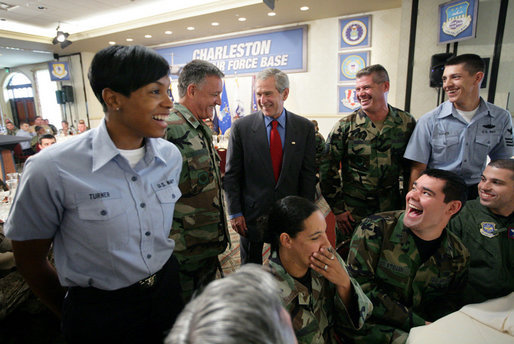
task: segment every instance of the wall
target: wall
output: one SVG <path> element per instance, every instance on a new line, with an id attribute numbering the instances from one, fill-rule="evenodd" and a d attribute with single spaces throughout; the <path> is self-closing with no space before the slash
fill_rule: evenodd
<path id="1" fill-rule="evenodd" d="M 446 52 L 446 44 L 438 44 L 438 9 L 439 5 L 449 0 L 420 0 L 419 4 L 414 61 L 413 82 L 410 112 L 418 118 L 437 106 L 437 89 L 429 87 L 430 58 L 434 54 Z M 457 54 L 472 53 L 479 54 L 482 58 L 490 57 L 492 62 L 498 19 L 500 0 L 479 1 L 479 9 L 476 38 L 466 40 L 458 42 Z M 498 84 L 494 103 L 502 107 L 506 107 L 508 94 L 514 90 L 514 82 L 512 77 L 514 53 L 514 5 L 510 4 L 508 11 L 508 15 L 502 50 L 500 71 L 498 77 Z M 410 26 L 410 16 L 411 0 L 403 0 L 402 5 L 402 11 L 400 46 L 401 51 L 405 51 L 405 55 L 400 57 L 399 65 L 407 66 L 407 57 Z M 489 79 L 486 88 L 482 89 L 480 93 L 483 98 L 487 100 L 489 83 Z M 405 102 L 405 94 L 399 94 L 397 100 L 402 108 Z M 406 67 L 397 74 L 401 79 L 406 80 Z M 453 52 L 453 42 L 449 50 Z"/>
<path id="2" fill-rule="evenodd" d="M 337 91 L 338 73 L 339 66 L 338 61 L 339 19 L 344 17 L 331 18 L 301 23 L 308 25 L 307 52 L 307 73 L 289 73 L 290 85 L 290 94 L 284 105 L 288 110 L 311 119 L 315 119 L 319 122 L 320 132 L 326 137 L 334 124 L 342 115 L 337 113 L 338 97 Z M 399 8 L 367 13 L 372 15 L 371 57 L 370 64 L 382 63 L 389 72 L 392 86 L 389 96 L 389 102 L 394 106 L 400 106 L 396 102 L 396 86 L 398 65 L 399 27 L 397 23 L 400 21 L 402 10 Z M 246 113 L 250 113 L 252 76 L 227 76 L 225 82 L 231 111 L 235 110 L 238 97 Z M 173 92 L 176 102 L 178 99 L 177 82 L 173 81 Z"/>

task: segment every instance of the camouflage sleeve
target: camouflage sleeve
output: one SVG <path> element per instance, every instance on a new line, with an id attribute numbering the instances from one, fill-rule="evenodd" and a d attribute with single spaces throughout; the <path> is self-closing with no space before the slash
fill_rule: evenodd
<path id="1" fill-rule="evenodd" d="M 335 329 L 342 328 L 349 328 L 354 330 L 358 330 L 362 328 L 366 319 L 372 314 L 373 306 L 369 299 L 365 294 L 358 283 L 354 278 L 350 278 L 352 286 L 352 305 L 353 309 L 348 310 L 337 292 L 335 292 L 334 301 L 335 306 L 338 312 L 335 312 L 335 322 L 336 324 Z M 337 258 L 347 273 L 348 271 L 348 267 L 341 257 L 337 254 Z"/>
<path id="2" fill-rule="evenodd" d="M 322 193 L 327 202 L 330 206 L 335 215 L 343 213 L 346 209 L 342 195 L 342 180 L 340 174 L 340 165 L 343 159 L 346 143 L 344 130 L 342 122 L 338 121 L 334 126 L 326 141 L 325 152 L 320 165 L 320 185 Z"/>
<path id="3" fill-rule="evenodd" d="M 372 315 L 382 323 L 389 324 L 402 329 L 408 332 L 411 327 L 425 324 L 425 320 L 405 306 L 394 299 L 384 290 L 379 287 L 375 275 L 381 250 L 383 238 L 383 225 L 382 221 L 365 218 L 355 231 L 351 241 L 348 262 L 350 273 L 360 284 L 362 289 L 374 305 Z"/>

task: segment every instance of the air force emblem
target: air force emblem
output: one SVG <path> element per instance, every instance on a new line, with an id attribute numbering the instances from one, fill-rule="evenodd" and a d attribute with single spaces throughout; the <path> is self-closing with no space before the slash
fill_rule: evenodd
<path id="1" fill-rule="evenodd" d="M 481 224 L 480 233 L 485 236 L 489 238 L 493 238 L 494 237 L 498 234 L 495 227 L 496 226 L 495 223 L 486 222 L 482 222 Z"/>
<path id="2" fill-rule="evenodd" d="M 355 79 L 356 75 L 358 71 L 366 66 L 366 63 L 362 57 L 358 55 L 350 55 L 343 60 L 341 66 L 341 71 L 344 76 L 349 79 Z"/>
<path id="3" fill-rule="evenodd" d="M 344 96 L 341 100 L 344 106 L 348 108 L 353 110 L 359 107 L 360 105 L 357 99 L 355 89 L 346 89 L 344 92 Z"/>
<path id="4" fill-rule="evenodd" d="M 468 12 L 471 4 L 467 1 L 462 1 L 446 9 L 446 21 L 442 23 L 442 31 L 447 34 L 455 37 L 462 32 L 468 28 L 472 20 L 471 16 Z"/>

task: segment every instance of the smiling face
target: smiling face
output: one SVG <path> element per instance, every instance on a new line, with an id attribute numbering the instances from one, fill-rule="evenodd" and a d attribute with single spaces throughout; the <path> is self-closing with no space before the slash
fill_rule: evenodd
<path id="1" fill-rule="evenodd" d="M 135 149 L 140 147 L 144 137 L 156 138 L 163 136 L 167 127 L 167 120 L 170 110 L 173 106 L 171 100 L 166 93 L 170 83 L 168 75 L 163 77 L 134 91 L 127 97 L 118 92 L 108 91 L 110 95 L 106 95 L 106 102 L 111 109 L 107 118 L 107 127 L 112 140 L 118 148 L 125 149 Z M 104 94 L 108 93 L 104 89 Z"/>
<path id="2" fill-rule="evenodd" d="M 449 65 L 445 67 L 442 79 L 443 79 L 443 87 L 448 97 L 449 101 L 453 103 L 456 108 L 463 111 L 472 111 L 479 105 L 479 91 L 480 83 L 483 77 L 483 72 L 478 72 L 474 74 L 470 74 L 464 67 L 464 64 L 459 64 L 457 65 Z"/>
<path id="3" fill-rule="evenodd" d="M 187 97 L 189 98 L 186 106 L 199 121 L 205 119 L 212 119 L 216 105 L 221 105 L 222 81 L 218 76 L 211 75 L 205 77 L 203 81 L 198 85 L 194 84 L 189 85 L 187 89 Z"/>
<path id="4" fill-rule="evenodd" d="M 480 183 L 478 185 L 478 191 L 480 199 L 480 203 L 484 206 L 490 209 L 493 213 L 508 217 L 514 210 L 514 173 L 507 169 L 503 169 L 492 166 L 487 166 L 482 175 Z"/>
<path id="5" fill-rule="evenodd" d="M 457 212 L 460 208 L 460 201 L 452 201 L 444 203 L 445 195 L 443 191 L 446 181 L 426 175 L 423 175 L 415 181 L 412 188 L 406 196 L 406 208 L 403 222 L 405 226 L 409 228 L 419 237 L 424 238 L 429 237 L 433 239 L 438 238 L 453 214 Z"/>
<path id="6" fill-rule="evenodd" d="M 295 237 L 291 238 L 290 247 L 293 256 L 296 263 L 306 269 L 309 267 L 311 257 L 313 253 L 318 252 L 323 247 L 330 247 L 330 243 L 328 240 L 326 233 L 326 224 L 325 219 L 321 211 L 317 210 L 304 220 L 303 225 L 303 230 L 297 233 Z"/>
<path id="7" fill-rule="evenodd" d="M 375 83 L 373 78 L 374 74 L 362 76 L 356 79 L 356 87 L 355 87 L 357 98 L 363 110 L 366 112 L 374 113 L 382 109 L 387 106 L 386 94 L 389 90 L 389 82 L 385 81 L 381 83 Z"/>
<path id="8" fill-rule="evenodd" d="M 284 102 L 288 97 L 289 89 L 287 88 L 281 93 L 277 90 L 275 81 L 275 77 L 269 77 L 263 80 L 259 79 L 256 82 L 256 96 L 258 105 L 261 109 L 263 114 L 276 119 L 280 116 L 283 110 L 283 106 Z"/>

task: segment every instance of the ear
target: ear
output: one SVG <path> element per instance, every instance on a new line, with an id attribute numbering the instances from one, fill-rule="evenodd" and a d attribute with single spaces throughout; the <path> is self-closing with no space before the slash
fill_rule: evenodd
<path id="1" fill-rule="evenodd" d="M 474 77 L 475 79 L 475 83 L 478 85 L 480 85 L 484 77 L 484 72 L 477 72 Z"/>
<path id="2" fill-rule="evenodd" d="M 281 233 L 279 239 L 281 247 L 282 246 L 288 248 L 290 248 L 292 244 L 292 240 L 288 233 Z"/>
<path id="3" fill-rule="evenodd" d="M 283 100 L 285 101 L 288 97 L 289 92 L 289 88 L 285 88 L 282 94 Z"/>
<path id="4" fill-rule="evenodd" d="M 383 86 L 384 84 L 384 92 L 388 92 L 390 89 L 390 82 L 388 81 L 384 81 Z"/>
<path id="5" fill-rule="evenodd" d="M 109 88 L 106 88 L 102 90 L 102 98 L 107 106 L 108 110 L 113 110 L 118 109 L 121 107 L 122 99 L 121 100 L 122 95 L 119 93 Z"/>
<path id="6" fill-rule="evenodd" d="M 187 88 L 186 93 L 188 96 L 193 97 L 194 95 L 197 91 L 197 85 L 193 84 L 189 84 Z"/>
<path id="7" fill-rule="evenodd" d="M 462 202 L 458 200 L 453 200 L 455 201 L 450 201 L 449 204 L 448 211 L 451 216 L 455 214 L 460 210 L 462 206 Z"/>

